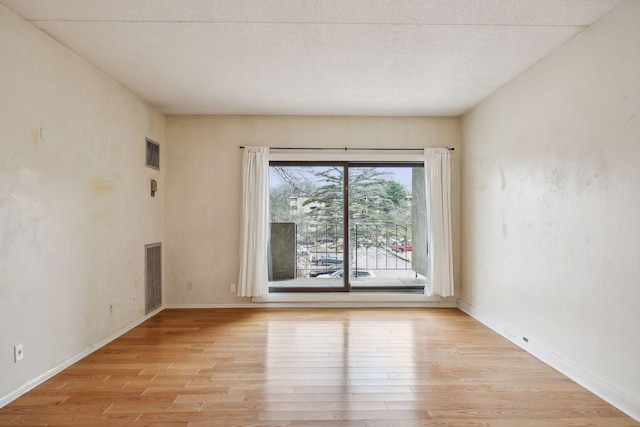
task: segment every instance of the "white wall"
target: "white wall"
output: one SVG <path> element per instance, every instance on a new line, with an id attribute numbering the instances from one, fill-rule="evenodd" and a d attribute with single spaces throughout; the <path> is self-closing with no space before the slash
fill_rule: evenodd
<path id="1" fill-rule="evenodd" d="M 145 167 L 145 136 L 163 143 L 164 118 L 125 89 L 0 5 L 0 374 L 0 407 L 44 374 L 80 354 L 124 327 L 144 317 L 144 244 L 163 240 L 163 173 Z M 160 181 L 160 193 L 154 200 L 148 196 L 149 179 L 153 177 Z M 24 343 L 24 361 L 13 363 L 13 344 Z M 109 315 L 109 304 L 115 308 Z"/>
<path id="2" fill-rule="evenodd" d="M 461 138 L 460 119 L 451 118 L 315 117 L 252 116 L 168 116 L 166 120 L 167 160 L 166 258 L 165 269 L 166 301 L 170 304 L 198 305 L 251 303 L 249 299 L 237 298 L 228 286 L 238 280 L 241 184 L 241 145 L 336 147 L 434 147 L 451 146 L 459 149 Z M 452 193 L 454 256 L 454 279 L 460 279 L 458 258 L 459 250 L 460 172 L 458 150 L 452 153 Z M 194 291 L 187 291 L 186 281 L 194 282 Z"/>
<path id="3" fill-rule="evenodd" d="M 462 151 L 463 223 L 463 307 L 551 361 L 634 416 L 640 418 L 640 44 L 640 1 L 628 1 L 486 100 L 463 118 L 464 147 Z M 529 344 L 522 343 L 521 336 L 529 337 Z"/>

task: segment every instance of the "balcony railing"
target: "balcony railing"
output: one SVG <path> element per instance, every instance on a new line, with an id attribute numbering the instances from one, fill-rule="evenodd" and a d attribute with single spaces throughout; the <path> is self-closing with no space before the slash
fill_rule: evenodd
<path id="1" fill-rule="evenodd" d="M 315 277 L 320 274 L 328 274 L 334 271 L 342 270 L 344 263 L 350 261 L 352 271 L 413 270 L 412 261 L 412 224 L 379 224 L 357 223 L 350 226 L 349 231 L 349 254 L 345 255 L 344 248 L 343 225 L 326 225 L 306 224 L 296 225 L 296 277 Z"/>

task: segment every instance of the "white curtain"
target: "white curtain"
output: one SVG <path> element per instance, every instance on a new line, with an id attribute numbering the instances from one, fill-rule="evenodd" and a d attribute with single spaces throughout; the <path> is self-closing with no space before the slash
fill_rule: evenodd
<path id="1" fill-rule="evenodd" d="M 452 252 L 450 199 L 450 161 L 449 150 L 445 148 L 436 148 L 434 149 L 425 149 L 424 157 L 425 165 L 425 178 L 427 199 L 428 245 L 428 264 L 429 268 L 427 282 L 425 290 L 426 295 L 438 295 L 444 297 L 454 295 L 453 265 Z"/>
<path id="2" fill-rule="evenodd" d="M 243 297 L 262 296 L 268 294 L 268 271 L 267 248 L 269 233 L 268 228 L 269 186 L 268 180 L 269 158 L 269 147 L 244 147 L 242 163 L 242 201 L 241 224 L 240 257 L 240 271 L 237 291 L 237 295 Z"/>

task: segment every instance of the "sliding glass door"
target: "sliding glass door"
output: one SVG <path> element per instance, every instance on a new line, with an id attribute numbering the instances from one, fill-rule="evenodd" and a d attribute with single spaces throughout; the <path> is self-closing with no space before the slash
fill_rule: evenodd
<path id="1" fill-rule="evenodd" d="M 426 236 L 424 171 L 422 164 L 410 163 L 395 164 L 331 162 L 314 163 L 270 162 L 270 206 L 271 232 L 269 254 L 269 279 L 271 292 L 288 291 L 410 291 L 423 292 L 426 273 Z"/>

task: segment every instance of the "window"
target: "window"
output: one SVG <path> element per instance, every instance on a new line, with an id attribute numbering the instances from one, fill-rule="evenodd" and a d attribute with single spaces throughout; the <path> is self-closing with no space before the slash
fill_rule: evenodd
<path id="1" fill-rule="evenodd" d="M 269 279 L 271 292 L 287 291 L 383 291 L 423 292 L 427 273 L 427 260 L 424 163 L 406 162 L 383 163 L 331 162 L 291 162 L 271 161 L 269 171 L 271 232 L 269 256 Z M 348 273 L 344 274 L 346 264 Z"/>

